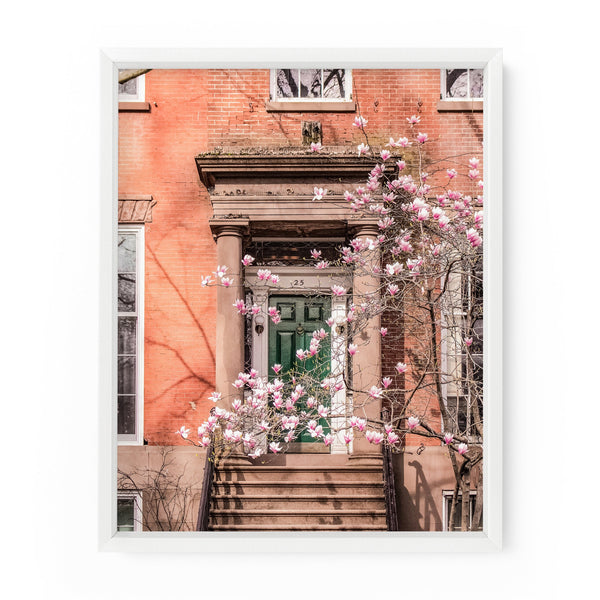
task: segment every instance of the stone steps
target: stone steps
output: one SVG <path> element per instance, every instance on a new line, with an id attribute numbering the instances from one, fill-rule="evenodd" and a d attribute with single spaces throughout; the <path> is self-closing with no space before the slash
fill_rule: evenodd
<path id="1" fill-rule="evenodd" d="M 382 470 L 381 465 L 354 465 L 342 457 L 312 456 L 303 460 L 297 456 L 289 458 L 289 464 L 263 464 L 223 463 L 216 468 L 212 494 L 209 524 L 210 530 L 249 531 L 331 531 L 358 530 L 381 531 L 387 529 Z"/>

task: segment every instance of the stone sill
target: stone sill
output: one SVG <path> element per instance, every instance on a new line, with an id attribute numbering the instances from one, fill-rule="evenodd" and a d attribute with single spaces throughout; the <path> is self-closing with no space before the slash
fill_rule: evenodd
<path id="1" fill-rule="evenodd" d="M 483 112 L 483 100 L 450 101 L 446 100 L 440 100 L 437 104 L 437 108 L 438 112 Z"/>
<path id="2" fill-rule="evenodd" d="M 266 112 L 304 112 L 308 113 L 313 112 L 356 112 L 356 102 L 348 101 L 321 102 L 315 101 L 289 101 L 285 102 L 269 101 L 266 104 Z"/>
<path id="3" fill-rule="evenodd" d="M 119 112 L 150 112 L 151 108 L 149 102 L 119 102 L 118 108 Z"/>

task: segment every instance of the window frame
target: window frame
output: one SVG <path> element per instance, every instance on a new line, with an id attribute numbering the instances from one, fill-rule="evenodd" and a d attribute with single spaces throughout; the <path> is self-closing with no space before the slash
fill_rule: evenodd
<path id="1" fill-rule="evenodd" d="M 442 505 L 442 517 L 443 521 L 442 524 L 444 532 L 449 532 L 449 520 L 450 514 L 449 505 L 452 499 L 454 492 L 453 490 L 442 490 L 442 496 L 443 500 Z M 469 505 L 470 509 L 469 522 L 469 531 L 472 531 L 473 514 L 475 509 L 475 501 L 477 494 L 477 490 L 470 489 L 469 494 L 470 498 Z M 462 491 L 459 489 L 458 495 L 457 504 L 462 506 Z"/>
<path id="2" fill-rule="evenodd" d="M 471 410 L 472 397 L 459 388 L 455 380 L 457 369 L 461 371 L 459 378 L 462 380 L 466 361 L 470 360 L 469 355 L 462 347 L 463 340 L 466 334 L 464 320 L 470 307 L 465 307 L 465 283 L 469 293 L 468 303 L 471 303 L 472 275 L 466 275 L 462 273 L 451 273 L 447 286 L 448 292 L 453 298 L 450 303 L 450 311 L 446 310 L 442 311 L 441 364 L 443 374 L 453 373 L 452 377 L 445 376 L 442 382 L 442 400 L 447 410 L 454 416 L 456 428 L 452 433 L 464 433 L 471 443 L 483 443 L 482 437 L 473 432 L 475 428 L 474 416 Z M 465 404 L 466 433 L 459 429 L 461 399 Z M 475 269 L 474 276 L 479 276 L 480 271 L 483 275 L 483 253 Z M 481 405 L 481 421 L 485 424 L 485 407 Z M 452 412 L 449 407 L 455 404 L 456 412 Z M 440 415 L 440 426 L 444 428 L 443 419 Z M 481 393 L 481 402 L 483 403 L 484 393 Z M 481 300 L 483 308 L 484 295 Z M 477 354 L 483 357 L 483 352 Z M 467 277 L 466 283 L 463 277 Z"/>
<path id="3" fill-rule="evenodd" d="M 133 532 L 127 532 L 119 531 L 118 516 L 118 509 L 117 512 L 117 533 L 133 533 L 143 531 L 143 507 L 142 505 L 143 501 L 141 493 L 129 490 L 117 490 L 117 505 L 119 500 L 133 499 L 134 512 L 133 521 Z"/>
<path id="4" fill-rule="evenodd" d="M 122 312 L 118 310 L 118 298 L 117 302 L 116 325 L 115 329 L 117 338 L 116 344 L 117 374 L 118 380 L 118 351 L 119 317 L 136 317 L 136 363 L 135 372 L 136 376 L 135 391 L 135 434 L 118 434 L 118 419 L 115 425 L 115 429 L 117 433 L 117 441 L 119 445 L 143 445 L 144 400 L 144 288 L 145 266 L 144 261 L 145 229 L 143 225 L 118 225 L 117 242 L 120 234 L 135 234 L 136 238 L 136 312 Z M 116 405 L 118 411 L 118 388 L 116 389 Z M 118 295 L 118 265 L 117 268 L 117 282 L 116 287 Z M 118 246 L 117 248 L 117 262 L 118 260 Z"/>
<path id="5" fill-rule="evenodd" d="M 451 97 L 447 96 L 446 81 L 448 69 L 441 69 L 440 74 L 440 100 L 443 102 L 465 102 L 469 103 L 474 102 L 483 104 L 484 96 L 480 97 L 473 97 L 470 95 L 471 91 L 470 78 L 470 72 L 476 70 L 480 70 L 482 69 L 465 68 L 467 71 L 469 79 L 468 91 L 469 95 L 464 97 Z M 485 96 L 485 88 L 483 88 L 483 93 Z"/>
<path id="6" fill-rule="evenodd" d="M 345 88 L 345 96 L 340 98 L 312 97 L 302 97 L 298 96 L 293 98 L 277 96 L 277 72 L 283 67 L 270 69 L 270 101 L 276 103 L 298 103 L 302 102 L 317 103 L 321 102 L 326 103 L 352 103 L 352 70 L 344 67 L 339 68 L 344 70 Z M 308 70 L 305 68 L 303 69 L 294 67 L 293 70 Z M 322 72 L 325 68 L 320 68 Z"/>
<path id="7" fill-rule="evenodd" d="M 135 95 L 118 93 L 118 102 L 145 102 L 145 73 L 134 78 L 133 79 L 137 80 L 137 92 Z"/>

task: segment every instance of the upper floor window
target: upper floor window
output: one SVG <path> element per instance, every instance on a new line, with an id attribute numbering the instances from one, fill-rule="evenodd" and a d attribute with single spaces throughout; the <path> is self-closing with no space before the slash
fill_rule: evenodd
<path id="1" fill-rule="evenodd" d="M 442 100 L 464 100 L 483 99 L 483 69 L 448 69 L 442 71 Z"/>
<path id="2" fill-rule="evenodd" d="M 118 303 L 117 394 L 117 425 L 118 441 L 133 444 L 143 443 L 142 418 L 143 396 L 143 226 L 119 227 L 118 240 Z"/>
<path id="3" fill-rule="evenodd" d="M 123 83 L 118 83 L 118 98 L 119 102 L 143 102 L 145 99 L 145 79 L 144 75 L 140 75 Z"/>
<path id="4" fill-rule="evenodd" d="M 351 71 L 344 69 L 277 69 L 271 71 L 271 100 L 276 101 L 305 101 L 309 100 L 324 101 L 351 101 Z"/>

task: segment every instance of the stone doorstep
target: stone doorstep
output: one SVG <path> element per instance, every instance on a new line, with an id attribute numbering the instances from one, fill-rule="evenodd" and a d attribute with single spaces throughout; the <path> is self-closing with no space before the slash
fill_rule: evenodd
<path id="1" fill-rule="evenodd" d="M 230 495 L 213 496 L 213 505 L 214 511 L 225 510 L 238 510 L 244 513 L 259 510 L 280 510 L 283 504 L 291 510 L 309 511 L 318 508 L 326 508 L 337 511 L 356 510 L 368 511 L 385 509 L 385 501 L 381 495 L 377 496 L 354 495 L 346 496 L 315 496 L 308 495 L 287 497 L 283 500 L 281 496 L 265 495 L 242 496 Z"/>
<path id="2" fill-rule="evenodd" d="M 225 482 L 220 481 L 213 484 L 213 498 L 217 497 L 223 493 L 242 498 L 247 495 L 271 495 L 275 494 L 279 497 L 291 497 L 304 494 L 312 494 L 318 496 L 326 495 L 332 499 L 336 499 L 340 495 L 366 495 L 365 492 L 373 492 L 368 496 L 377 497 L 383 497 L 383 481 L 374 483 L 363 481 L 326 482 L 303 481 L 285 482 L 253 481 L 237 482 L 233 481 Z"/>
<path id="3" fill-rule="evenodd" d="M 254 531 L 267 532 L 274 531 L 308 532 L 331 531 L 331 532 L 358 531 L 386 532 L 388 526 L 379 524 L 364 524 L 360 526 L 338 525 L 325 524 L 311 525 L 305 524 L 301 525 L 297 524 L 272 524 L 266 526 L 239 524 L 234 525 L 226 524 L 215 524 L 210 526 L 210 530 L 215 531 Z"/>
<path id="4" fill-rule="evenodd" d="M 245 483 L 250 481 L 295 482 L 301 477 L 303 482 L 321 482 L 334 484 L 346 481 L 366 482 L 376 484 L 383 483 L 383 475 L 381 469 L 366 467 L 357 467 L 351 468 L 343 467 L 323 469 L 315 468 L 243 467 L 234 468 L 216 468 L 215 483 Z"/>

